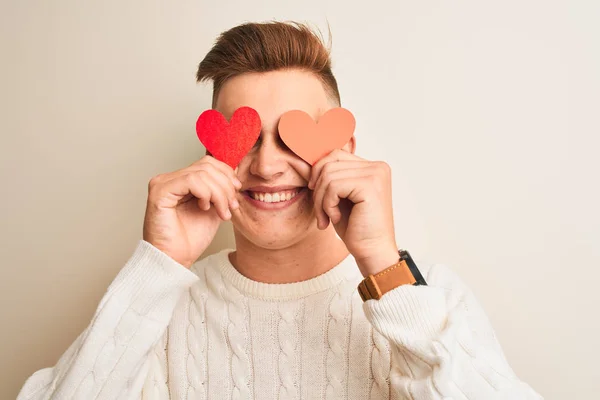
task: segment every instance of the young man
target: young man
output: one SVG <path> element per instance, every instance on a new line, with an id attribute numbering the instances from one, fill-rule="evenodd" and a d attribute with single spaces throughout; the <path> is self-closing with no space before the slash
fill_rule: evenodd
<path id="1" fill-rule="evenodd" d="M 283 112 L 300 108 L 316 119 L 341 103 L 328 52 L 318 37 L 302 25 L 270 23 L 242 25 L 223 33 L 199 67 L 197 81 L 214 80 L 213 107 L 229 118 L 240 106 L 249 106 L 258 111 L 263 125 L 260 138 L 236 170 L 208 155 L 186 168 L 154 177 L 150 182 L 143 237 L 133 255 L 110 286 L 90 324 L 53 367 L 37 371 L 23 386 L 19 399 L 386 399 L 537 399 L 542 398 L 518 378 L 508 364 L 482 308 L 457 276 L 442 265 L 415 265 L 405 252 L 400 259 L 393 226 L 390 170 L 386 163 L 367 161 L 355 155 L 354 137 L 343 148 L 324 157 L 312 167 L 286 148 L 278 136 L 277 125 Z M 237 250 L 226 250 L 196 262 L 210 244 L 222 220 L 233 221 Z"/>

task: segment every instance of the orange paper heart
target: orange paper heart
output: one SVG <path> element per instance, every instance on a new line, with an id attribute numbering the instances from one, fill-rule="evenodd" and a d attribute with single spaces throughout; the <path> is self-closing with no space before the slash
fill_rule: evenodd
<path id="1" fill-rule="evenodd" d="M 351 138 L 355 129 L 355 119 L 351 112 L 346 109 L 340 107 L 331 109 L 321 116 L 317 123 L 306 112 L 299 110 L 294 110 L 284 113 L 280 119 L 278 126 L 280 136 L 284 143 L 296 154 L 311 165 L 314 165 L 319 159 L 328 154 L 333 150 L 342 148 Z"/>

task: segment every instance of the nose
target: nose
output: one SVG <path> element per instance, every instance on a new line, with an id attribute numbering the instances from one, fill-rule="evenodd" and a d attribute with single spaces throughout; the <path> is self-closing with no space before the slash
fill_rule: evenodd
<path id="1" fill-rule="evenodd" d="M 265 180 L 271 180 L 281 176 L 284 172 L 287 164 L 285 160 L 285 152 L 273 138 L 264 137 L 268 135 L 261 135 L 260 143 L 253 156 L 250 167 L 250 172 L 254 175 L 258 176 Z"/>

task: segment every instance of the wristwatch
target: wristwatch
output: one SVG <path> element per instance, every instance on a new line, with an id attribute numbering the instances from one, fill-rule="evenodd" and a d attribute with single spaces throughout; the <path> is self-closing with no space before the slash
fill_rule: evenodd
<path id="1" fill-rule="evenodd" d="M 407 250 L 399 250 L 400 261 L 377 274 L 367 276 L 358 286 L 358 290 L 363 302 L 367 300 L 374 299 L 378 300 L 387 292 L 399 286 L 407 284 L 414 285 L 428 285 Z"/>

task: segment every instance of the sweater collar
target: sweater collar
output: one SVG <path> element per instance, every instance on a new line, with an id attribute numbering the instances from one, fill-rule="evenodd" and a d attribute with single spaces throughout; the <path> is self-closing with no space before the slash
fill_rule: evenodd
<path id="1" fill-rule="evenodd" d="M 243 275 L 233 266 L 229 260 L 229 254 L 235 250 L 232 249 L 226 249 L 219 252 L 217 256 L 220 271 L 224 279 L 228 280 L 235 287 L 243 294 L 248 296 L 265 300 L 293 300 L 309 296 L 313 294 L 327 290 L 337 285 L 341 282 L 359 280 L 361 274 L 352 255 L 350 254 L 338 264 L 326 272 L 322 274 L 304 281 L 280 284 L 266 283 L 252 280 Z"/>

